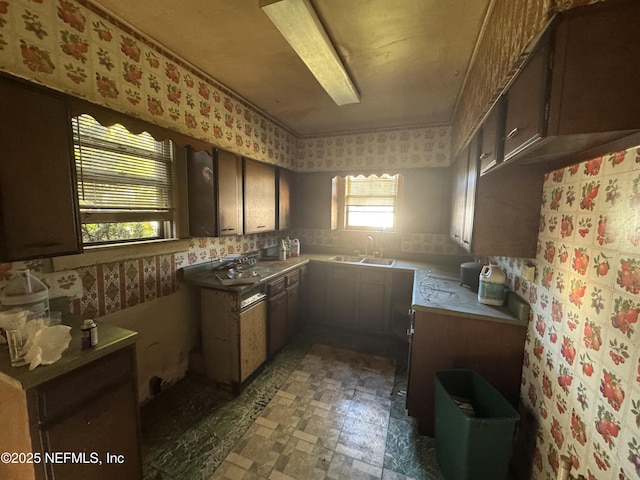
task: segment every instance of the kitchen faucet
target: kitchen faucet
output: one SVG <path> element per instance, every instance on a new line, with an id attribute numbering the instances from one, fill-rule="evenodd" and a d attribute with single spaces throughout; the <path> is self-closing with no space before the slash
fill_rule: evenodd
<path id="1" fill-rule="evenodd" d="M 371 250 L 373 254 L 374 245 L 374 241 L 372 236 L 370 235 L 368 236 L 367 236 L 365 244 L 365 256 L 368 256 L 369 254 L 369 243 L 371 243 Z"/>

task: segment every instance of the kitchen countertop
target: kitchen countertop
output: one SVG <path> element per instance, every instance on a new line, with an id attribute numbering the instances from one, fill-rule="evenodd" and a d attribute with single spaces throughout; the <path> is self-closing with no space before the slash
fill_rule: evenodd
<path id="1" fill-rule="evenodd" d="M 17 367 L 11 367 L 8 349 L 4 348 L 0 353 L 0 380 L 22 390 L 27 390 L 38 386 L 105 356 L 135 342 L 137 332 L 132 331 L 98 321 L 98 345 L 89 349 L 81 349 L 80 317 L 66 314 L 63 318 L 63 324 L 72 326 L 70 333 L 72 337 L 68 348 L 62 353 L 62 357 L 56 362 L 50 365 L 41 365 L 29 372 L 29 365 Z"/>
<path id="2" fill-rule="evenodd" d="M 506 306 L 502 307 L 486 305 L 478 302 L 477 293 L 459 284 L 459 267 L 450 264 L 417 260 L 399 259 L 391 266 L 369 265 L 355 263 L 331 261 L 333 254 L 310 253 L 282 261 L 276 260 L 261 260 L 253 268 L 262 277 L 259 283 L 241 285 L 223 285 L 213 274 L 213 268 L 218 263 L 211 262 L 181 269 L 185 283 L 201 287 L 235 292 L 239 294 L 251 289 L 310 261 L 327 262 L 335 265 L 341 264 L 358 268 L 372 268 L 414 271 L 414 280 L 411 309 L 417 310 L 513 324 L 526 325 L 528 321 L 516 318 Z"/>

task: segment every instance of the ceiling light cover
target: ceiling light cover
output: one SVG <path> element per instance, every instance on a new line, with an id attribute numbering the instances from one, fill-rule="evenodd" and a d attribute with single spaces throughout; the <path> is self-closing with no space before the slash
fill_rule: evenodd
<path id="1" fill-rule="evenodd" d="M 312 6 L 308 0 L 260 0 L 260 8 L 263 10 L 310 70 L 335 103 L 339 106 L 360 102 L 360 97 L 347 72 Z"/>

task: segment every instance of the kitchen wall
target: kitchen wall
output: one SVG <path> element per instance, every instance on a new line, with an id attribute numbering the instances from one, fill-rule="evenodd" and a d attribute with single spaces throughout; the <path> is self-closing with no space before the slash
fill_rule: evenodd
<path id="1" fill-rule="evenodd" d="M 593 159 L 545 175 L 537 259 L 497 258 L 498 264 L 506 270 L 511 288 L 528 301 L 532 308 L 524 359 L 521 393 L 523 408 L 522 427 L 531 443 L 520 444 L 532 453 L 534 479 L 555 478 L 560 455 L 570 455 L 574 466 L 573 474 L 581 473 L 589 479 L 631 479 L 640 477 L 640 325 L 637 320 L 640 309 L 640 146 L 622 152 Z M 530 283 L 522 279 L 523 266 L 534 263 L 537 271 L 535 282 Z"/>

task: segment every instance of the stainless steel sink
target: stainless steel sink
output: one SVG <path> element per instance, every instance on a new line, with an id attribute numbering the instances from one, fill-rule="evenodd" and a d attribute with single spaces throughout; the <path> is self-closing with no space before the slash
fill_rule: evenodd
<path id="1" fill-rule="evenodd" d="M 363 259 L 362 257 L 354 256 L 339 255 L 332 257 L 328 260 L 333 261 L 341 262 L 356 263 L 360 263 Z"/>
<path id="2" fill-rule="evenodd" d="M 392 266 L 395 264 L 395 260 L 391 259 L 378 258 L 370 257 L 354 256 L 342 255 L 339 255 L 329 258 L 330 261 L 342 262 L 347 263 L 355 263 L 371 265 L 384 266 Z"/>
<path id="3" fill-rule="evenodd" d="M 391 259 L 377 258 L 364 258 L 360 263 L 374 265 L 391 266 L 395 264 L 395 260 Z"/>

